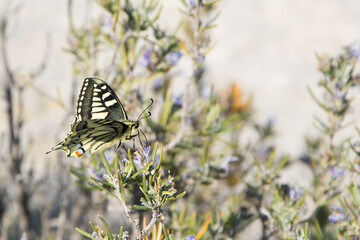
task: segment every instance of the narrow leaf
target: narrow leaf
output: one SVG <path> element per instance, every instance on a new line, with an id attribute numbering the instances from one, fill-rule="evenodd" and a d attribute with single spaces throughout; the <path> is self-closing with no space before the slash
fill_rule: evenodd
<path id="1" fill-rule="evenodd" d="M 89 233 L 81 229 L 77 228 L 75 228 L 75 230 L 84 236 L 90 239 L 95 240 L 92 235 L 92 234 Z"/>
<path id="2" fill-rule="evenodd" d="M 109 228 L 105 220 L 99 215 L 98 216 L 98 217 L 101 221 L 103 224 L 104 225 L 106 234 L 109 239 L 113 239 Z"/>

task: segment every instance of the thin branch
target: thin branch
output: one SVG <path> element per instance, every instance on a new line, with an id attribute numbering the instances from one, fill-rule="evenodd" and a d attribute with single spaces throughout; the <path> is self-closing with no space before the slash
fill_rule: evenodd
<path id="1" fill-rule="evenodd" d="M 4 91 L 5 89 L 5 96 L 7 104 L 7 112 L 9 128 L 10 137 L 9 142 L 9 152 L 12 156 L 13 154 L 13 144 L 15 141 L 15 132 L 13 114 L 13 97 L 12 86 L 15 86 L 15 81 L 13 73 L 9 64 L 9 63 L 6 44 L 6 33 L 8 21 L 6 16 L 3 16 L 1 21 L 0 36 L 1 51 L 2 60 L 5 70 L 6 74 L 5 85 Z"/>
<path id="2" fill-rule="evenodd" d="M 160 207 L 157 208 L 152 210 L 152 218 L 150 222 L 146 227 L 146 228 L 141 231 L 141 238 L 143 238 L 147 233 L 148 232 L 152 229 L 155 224 L 159 219 L 161 216 L 160 210 L 161 211 Z"/>
<path id="3" fill-rule="evenodd" d="M 200 0 L 196 0 L 195 9 L 195 22 L 194 37 L 193 41 L 194 53 L 193 60 L 194 58 L 193 64 L 195 65 L 194 68 L 195 70 L 197 67 L 197 61 L 199 53 L 199 44 L 200 28 L 201 24 L 200 15 Z"/>
<path id="4" fill-rule="evenodd" d="M 23 87 L 17 83 L 13 72 L 10 66 L 7 51 L 6 31 L 7 31 L 8 18 L 5 14 L 2 18 L 0 30 L 1 54 L 6 74 L 5 75 L 5 85 L 4 89 L 5 93 L 7 108 L 7 112 L 9 135 L 9 154 L 10 160 L 8 166 L 9 175 L 16 184 L 15 204 L 19 211 L 20 225 L 25 234 L 30 234 L 30 212 L 28 206 L 30 196 L 26 189 L 24 180 L 21 176 L 21 166 L 24 159 L 23 150 L 21 144 L 21 133 L 23 120 L 22 117 L 23 104 L 22 97 Z M 14 115 L 14 92 L 15 90 L 18 96 L 19 112 L 17 119 Z"/>
<path id="5" fill-rule="evenodd" d="M 125 201 L 125 199 L 123 199 L 119 189 L 116 191 L 116 195 L 120 202 L 129 221 L 132 225 L 133 227 L 134 225 L 135 231 L 138 233 L 135 235 L 139 235 L 141 233 L 140 230 L 139 221 L 138 219 L 134 219 L 131 215 L 131 211 L 129 207 L 127 205 Z"/>
<path id="6" fill-rule="evenodd" d="M 69 28 L 71 33 L 74 33 L 75 31 L 73 21 L 72 8 L 73 4 L 72 6 L 72 0 L 68 0 L 67 9 L 67 13 L 69 21 Z M 69 40 L 70 42 L 70 39 Z"/>
<path id="7" fill-rule="evenodd" d="M 6 16 L 3 16 L 1 20 L 0 36 L 1 40 L 0 45 L 1 43 L 1 54 L 3 62 L 4 68 L 5 69 L 7 78 L 10 83 L 10 85 L 14 85 L 15 83 L 14 77 L 10 67 L 9 64 L 8 56 L 6 46 L 6 36 L 7 24 L 7 20 Z"/>
<path id="8" fill-rule="evenodd" d="M 26 86 L 30 87 L 36 92 L 40 95 L 59 105 L 60 107 L 64 108 L 65 106 L 63 102 L 59 99 L 54 97 L 36 86 L 35 86 L 33 82 L 28 81 L 28 82 L 24 83 L 26 84 Z"/>
<path id="9" fill-rule="evenodd" d="M 1 42 L 0 40 L 1 48 L 1 54 L 4 66 L 5 72 L 6 70 L 6 74 L 8 77 L 9 82 L 10 80 L 11 85 L 15 85 L 16 84 L 14 76 L 9 63 L 7 50 L 6 45 L 6 41 L 7 39 L 6 34 L 8 23 L 8 16 L 17 11 L 20 9 L 20 5 L 19 5 L 10 10 L 9 10 L 7 14 L 3 14 L 1 18 L 0 35 Z"/>

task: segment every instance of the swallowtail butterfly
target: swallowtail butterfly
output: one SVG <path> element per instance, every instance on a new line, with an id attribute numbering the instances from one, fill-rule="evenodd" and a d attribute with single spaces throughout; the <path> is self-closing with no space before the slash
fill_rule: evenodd
<path id="1" fill-rule="evenodd" d="M 68 157 L 73 156 L 81 157 L 88 149 L 91 153 L 115 144 L 119 147 L 123 141 L 132 139 L 138 135 L 138 130 L 140 126 L 140 119 L 134 121 L 129 119 L 123 106 L 114 91 L 103 80 L 95 78 L 86 78 L 83 83 L 77 103 L 76 110 L 76 115 L 74 120 L 70 127 L 70 130 L 65 139 L 50 150 L 49 153 L 55 150 L 62 150 L 66 152 Z"/>

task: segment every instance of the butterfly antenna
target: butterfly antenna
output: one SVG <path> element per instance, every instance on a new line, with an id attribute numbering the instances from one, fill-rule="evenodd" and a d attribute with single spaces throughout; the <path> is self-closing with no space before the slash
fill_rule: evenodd
<path id="1" fill-rule="evenodd" d="M 137 120 L 138 121 L 142 119 L 147 118 L 151 116 L 151 114 L 148 110 L 148 115 L 143 117 L 140 117 L 150 108 L 154 101 L 151 97 L 150 99 L 151 103 L 145 108 L 139 116 Z"/>

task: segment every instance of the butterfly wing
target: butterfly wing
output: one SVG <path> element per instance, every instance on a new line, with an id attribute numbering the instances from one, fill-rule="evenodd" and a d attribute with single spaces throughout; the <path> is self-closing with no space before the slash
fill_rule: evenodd
<path id="1" fill-rule="evenodd" d="M 90 154 L 106 147 L 110 145 L 116 144 L 119 146 L 121 143 L 122 137 L 127 131 L 129 127 L 124 123 L 118 121 L 99 119 L 93 119 L 91 120 L 74 122 L 71 126 L 71 128 L 65 139 L 54 147 L 52 148 L 50 152 L 56 150 L 64 150 L 67 154 L 67 156 L 74 156 L 81 157 L 85 152 L 90 150 Z"/>
<path id="2" fill-rule="evenodd" d="M 86 78 L 83 83 L 77 103 L 76 112 L 75 122 L 80 121 L 84 121 L 94 119 L 122 120 L 128 120 L 128 118 L 124 108 L 114 91 L 103 80 L 95 78 Z"/>

